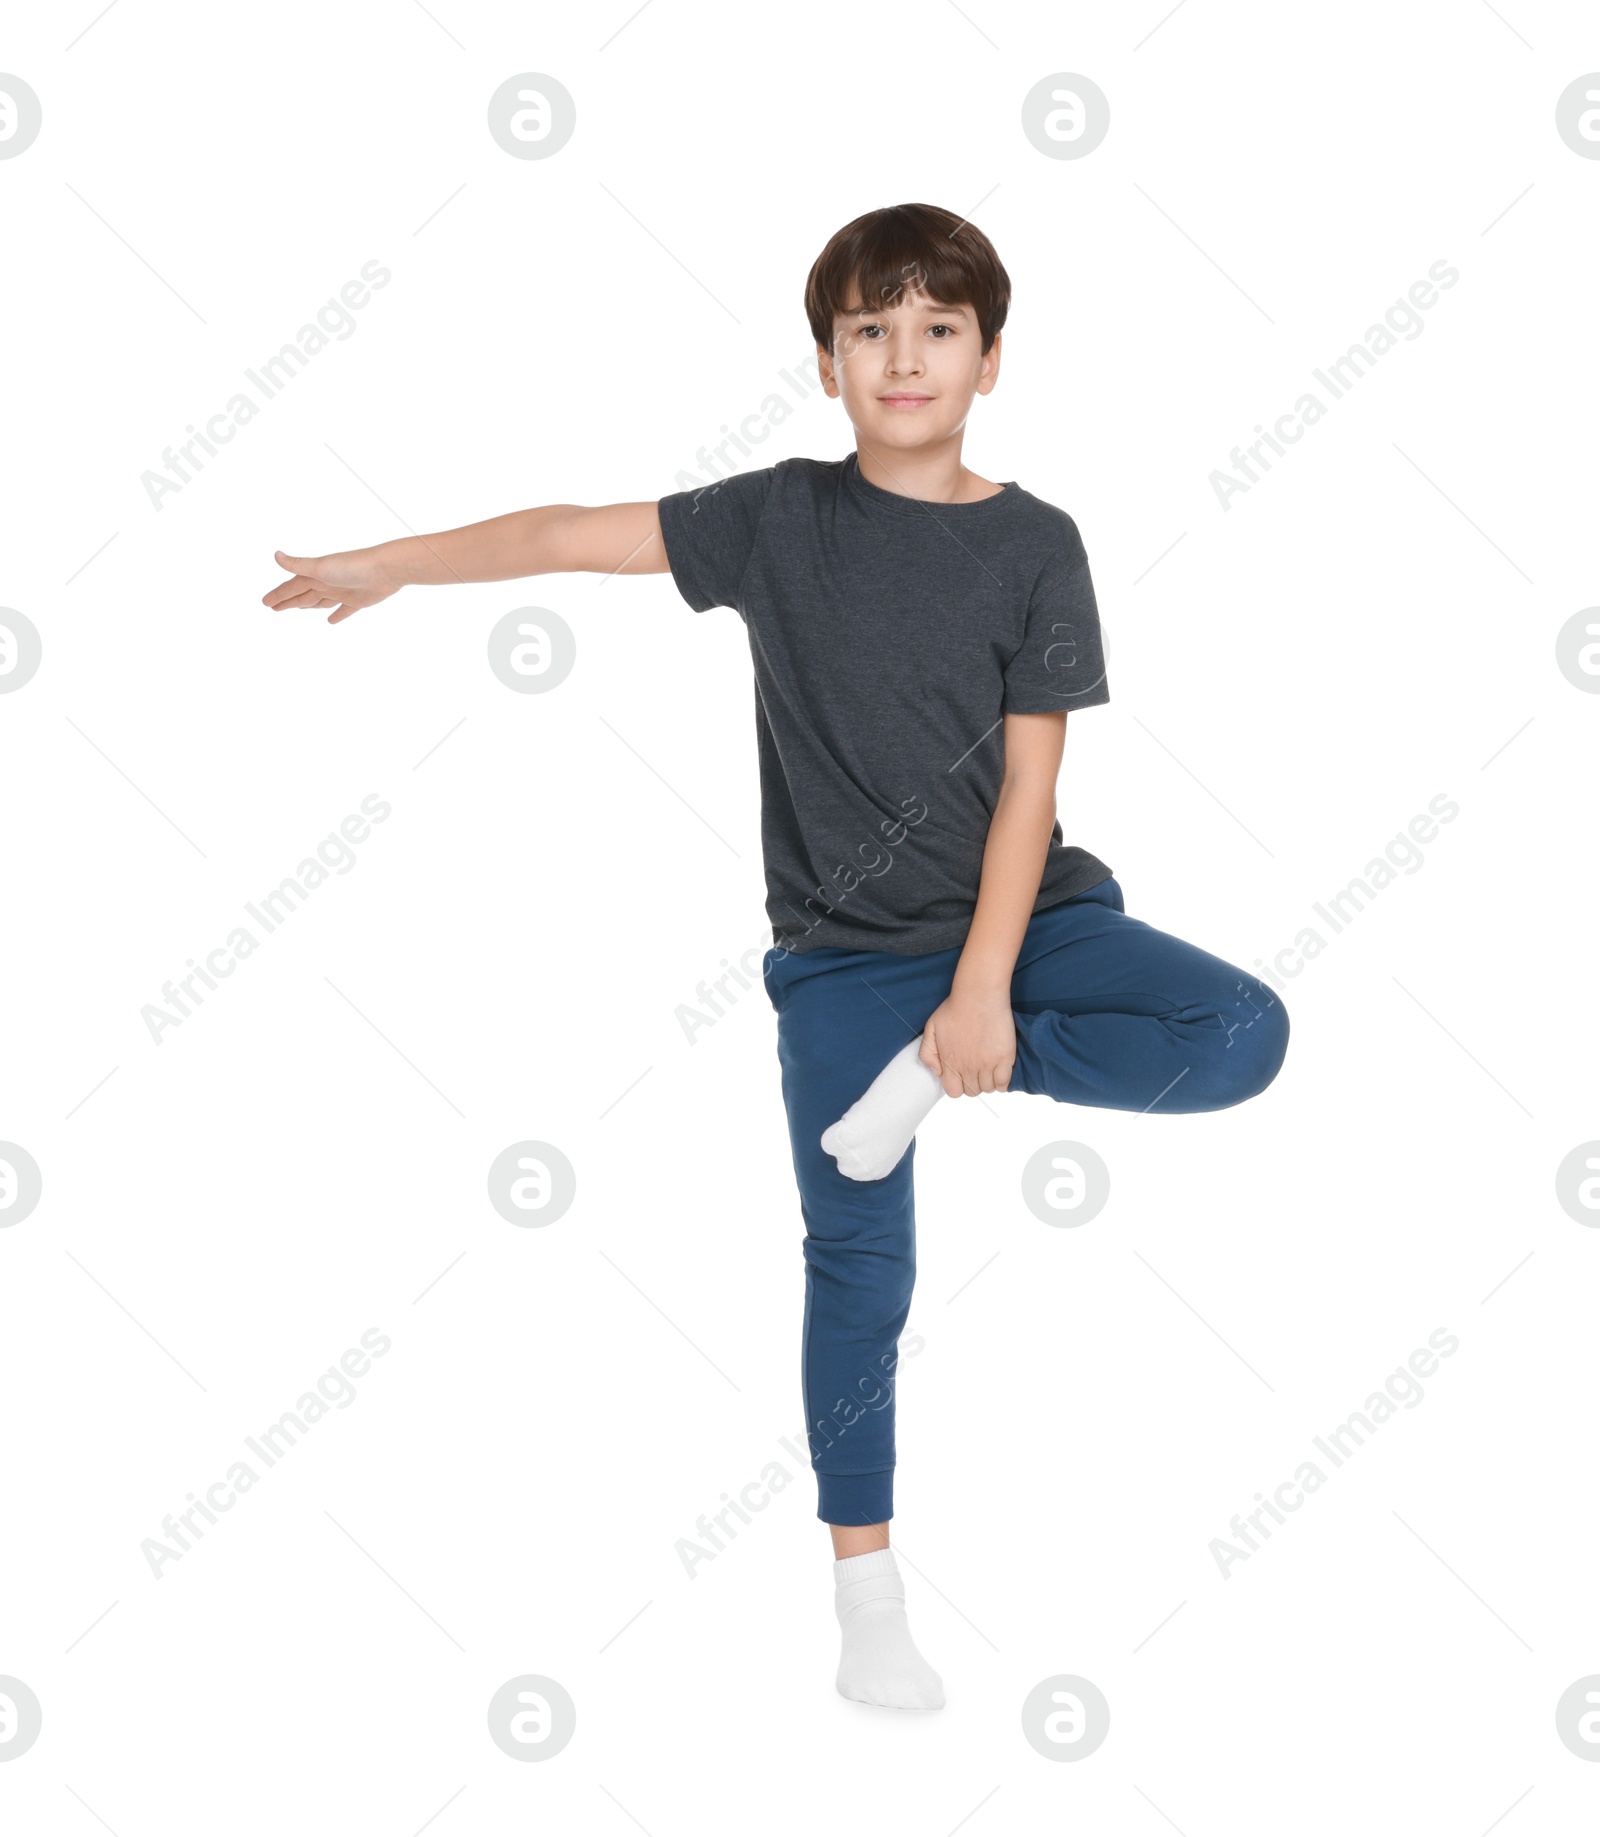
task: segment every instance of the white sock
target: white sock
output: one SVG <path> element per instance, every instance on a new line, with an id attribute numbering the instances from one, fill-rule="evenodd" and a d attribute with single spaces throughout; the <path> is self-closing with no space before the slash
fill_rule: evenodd
<path id="1" fill-rule="evenodd" d="M 866 1091 L 820 1138 L 824 1150 L 836 1159 L 840 1173 L 860 1182 L 885 1178 L 901 1160 L 925 1117 L 944 1093 L 940 1078 L 919 1060 L 921 1037 L 916 1037 L 891 1059 Z"/>
<path id="2" fill-rule="evenodd" d="M 935 1710 L 945 1705 L 941 1678 L 922 1657 L 911 1636 L 904 1605 L 904 1588 L 892 1549 L 886 1548 L 833 1562 L 836 1585 L 836 1610 L 843 1632 L 842 1654 L 836 1682 L 839 1693 L 858 1702 L 907 1709 Z"/>

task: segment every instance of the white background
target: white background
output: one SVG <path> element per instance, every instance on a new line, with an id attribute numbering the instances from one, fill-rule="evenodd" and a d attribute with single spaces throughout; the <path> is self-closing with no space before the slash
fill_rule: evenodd
<path id="1" fill-rule="evenodd" d="M 1558 138 L 1555 98 L 1600 61 L 1591 9 L 1550 1 L 1110 6 L 526 8 L 484 0 L 232 7 L 12 8 L 0 62 L 43 100 L 38 143 L 0 168 L 5 253 L 1 599 L 41 631 L 41 671 L 0 705 L 7 871 L 0 1133 L 38 1160 L 43 1201 L 0 1237 L 6 1493 L 0 1664 L 44 1705 L 40 1740 L 0 1772 L 0 1817 L 16 1832 L 698 1830 L 1345 1832 L 1358 1821 L 1473 1836 L 1587 1829 L 1600 1778 L 1556 1738 L 1556 1698 L 1600 1667 L 1593 1478 L 1597 1232 L 1557 1204 L 1557 1165 L 1600 1130 L 1593 1077 L 1594 699 L 1557 670 L 1556 633 L 1594 602 L 1596 162 Z M 1111 704 L 1072 720 L 1059 798 L 1066 833 L 1112 865 L 1132 913 L 1247 968 L 1272 958 L 1440 792 L 1461 806 L 1422 857 L 1284 987 L 1294 1033 L 1283 1072 L 1259 1100 L 1211 1116 L 1065 1111 L 1028 1096 L 941 1105 L 919 1147 L 919 1352 L 902 1373 L 896 1525 L 914 1627 L 949 1696 L 937 1717 L 877 1712 L 838 1698 L 830 1557 L 811 1478 L 777 1440 L 800 1433 L 801 1238 L 767 1001 L 756 988 L 690 1045 L 674 1012 L 721 963 L 765 942 L 749 658 L 736 614 L 690 614 L 667 576 L 413 590 L 343 624 L 263 609 L 277 547 L 312 555 L 540 503 L 652 498 L 709 475 L 693 463 L 811 351 L 800 292 L 824 240 L 865 209 L 915 199 L 974 215 L 1015 282 L 999 387 L 973 411 L 966 462 L 1069 509 L 1085 535 L 1109 644 Z M 140 1013 L 373 792 L 393 808 L 338 875 L 158 1047 Z M 154 510 L 140 478 L 374 258 L 393 281 L 200 475 Z M 1304 1508 L 1224 1581 L 1208 1548 L 1441 1326 L 1461 1348 Z M 393 1349 L 158 1582 L 140 1548 L 373 1326 Z M 1442 259 L 1461 275 L 1404 341 L 1225 512 L 1207 480 Z M 543 1765 L 516 1765 L 487 1736 L 489 1696 L 525 1672 L 556 1678 L 578 1705 L 575 1739 Z M 577 632 L 578 666 L 551 694 L 513 694 L 486 666 L 489 628 L 527 604 L 556 610 Z M 520 71 L 554 74 L 577 99 L 577 133 L 552 159 L 511 159 L 486 131 L 488 96 Z M 1020 1168 L 1051 1140 L 1089 1144 L 1111 1167 L 1111 1203 L 1080 1230 L 1042 1225 L 1022 1203 Z M 1086 73 L 1111 100 L 1106 142 L 1081 161 L 1045 158 L 1021 132 L 1021 98 L 1054 72 Z M 514 1228 L 487 1201 L 489 1163 L 530 1137 L 571 1157 L 578 1199 L 547 1229 Z M 1112 1731 L 1094 1756 L 1053 1765 L 1022 1738 L 1023 1697 L 1066 1672 L 1106 1693 Z M 674 1544 L 776 1458 L 794 1481 L 691 1582 Z M 843 410 L 817 391 L 745 464 L 850 450 Z"/>

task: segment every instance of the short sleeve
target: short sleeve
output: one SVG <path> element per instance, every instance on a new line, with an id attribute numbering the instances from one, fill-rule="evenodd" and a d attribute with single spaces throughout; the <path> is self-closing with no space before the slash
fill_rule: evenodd
<path id="1" fill-rule="evenodd" d="M 685 601 L 698 613 L 720 605 L 738 609 L 739 589 L 754 550 L 758 530 L 776 469 L 770 467 L 734 475 L 711 484 L 662 497 L 657 504 L 663 541 L 674 582 Z"/>
<path id="2" fill-rule="evenodd" d="M 1006 667 L 1003 711 L 1013 713 L 1040 713 L 1088 707 L 1109 702 L 1101 627 L 1087 556 L 1075 524 L 1064 516 L 1061 540 L 1041 571 L 1030 595 L 1022 644 Z"/>

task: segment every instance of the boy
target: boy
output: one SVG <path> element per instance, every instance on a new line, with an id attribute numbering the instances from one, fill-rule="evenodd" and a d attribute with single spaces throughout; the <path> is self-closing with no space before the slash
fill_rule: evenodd
<path id="1" fill-rule="evenodd" d="M 986 481 L 961 464 L 962 435 L 973 399 L 996 385 L 1011 285 L 992 245 L 974 226 L 935 206 L 912 204 L 872 211 L 836 233 L 813 266 L 804 296 L 826 394 L 842 401 L 857 442 L 843 461 L 788 460 L 651 502 L 534 508 L 459 529 L 320 558 L 275 557 L 294 577 L 264 596 L 267 606 L 333 607 L 332 624 L 410 584 L 500 580 L 561 571 L 670 572 L 691 608 L 734 607 L 748 627 L 757 684 L 763 851 L 774 946 L 764 960 L 806 1232 L 802 1380 L 820 1518 L 831 1526 L 842 1651 L 836 1689 L 856 1701 L 925 1711 L 943 1706 L 942 1682 L 913 1644 L 889 1534 L 894 1460 L 893 1375 L 914 1278 L 913 1135 L 937 1099 L 1019 1089 L 1082 1105 L 1174 1113 L 1227 1107 L 1260 1092 L 1279 1071 L 1290 1031 L 1282 1004 L 1259 979 L 1125 914 L 1121 889 L 1104 862 L 1064 841 L 1054 802 L 1068 712 L 1108 702 L 1098 613 L 1084 549 L 1073 519 L 1015 484 Z"/>

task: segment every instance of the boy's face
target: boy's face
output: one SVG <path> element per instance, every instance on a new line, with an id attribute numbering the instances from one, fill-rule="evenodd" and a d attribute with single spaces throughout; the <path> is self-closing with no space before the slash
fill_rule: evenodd
<path id="1" fill-rule="evenodd" d="M 819 351 L 819 369 L 827 394 L 840 398 L 857 433 L 870 445 L 903 450 L 939 443 L 963 428 L 974 397 L 992 390 L 999 371 L 1001 335 L 984 355 L 977 318 L 970 305 L 941 305 L 921 293 L 908 293 L 892 307 L 867 309 L 861 307 L 859 290 L 852 290 L 845 308 L 835 317 L 833 353 Z"/>

